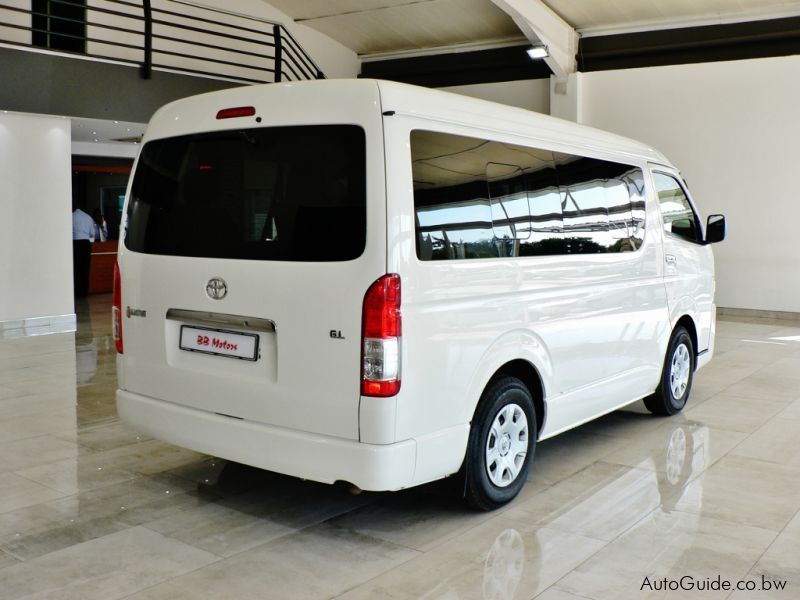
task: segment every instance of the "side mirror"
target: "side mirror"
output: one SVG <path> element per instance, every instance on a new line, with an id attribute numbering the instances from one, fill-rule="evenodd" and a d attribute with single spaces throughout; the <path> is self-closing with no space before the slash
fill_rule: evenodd
<path id="1" fill-rule="evenodd" d="M 724 240 L 726 235 L 726 223 L 725 216 L 720 214 L 713 214 L 708 217 L 707 223 L 705 244 L 710 244 L 720 242 Z"/>

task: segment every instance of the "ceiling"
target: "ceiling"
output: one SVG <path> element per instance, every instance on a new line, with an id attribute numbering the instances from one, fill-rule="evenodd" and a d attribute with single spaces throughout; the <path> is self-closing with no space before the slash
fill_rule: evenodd
<path id="1" fill-rule="evenodd" d="M 83 143 L 110 144 L 122 146 L 134 146 L 139 144 L 146 129 L 147 125 L 142 123 L 63 116 L 57 117 L 71 122 L 71 141 Z M 19 113 L 15 111 L 2 110 L 6 114 L 13 114 L 30 115 L 35 113 Z M 53 115 L 41 115 L 48 117 L 53 117 Z"/>
<path id="2" fill-rule="evenodd" d="M 72 117 L 72 142 L 111 143 L 121 143 L 134 144 L 139 142 L 146 128 L 146 124 L 120 121 L 80 118 Z"/>
<path id="3" fill-rule="evenodd" d="M 317 30 L 363 56 L 414 50 L 449 47 L 467 44 L 495 44 L 526 39 L 509 16 L 489 0 L 267 0 L 270 4 L 287 14 L 297 22 Z"/>
<path id="4" fill-rule="evenodd" d="M 564 20 L 579 32 L 591 34 L 593 29 L 628 30 L 639 28 L 659 26 L 664 28 L 725 22 L 733 20 L 779 17 L 800 13 L 800 1 L 795 0 L 595 0 L 543 0 L 546 4 Z"/>
<path id="5" fill-rule="evenodd" d="M 491 0 L 264 0 L 294 19 L 336 40 L 365 58 L 457 47 L 486 47 L 524 41 L 525 37 L 512 19 Z M 572 28 L 584 35 L 710 24 L 800 15 L 800 0 L 541 0 Z"/>

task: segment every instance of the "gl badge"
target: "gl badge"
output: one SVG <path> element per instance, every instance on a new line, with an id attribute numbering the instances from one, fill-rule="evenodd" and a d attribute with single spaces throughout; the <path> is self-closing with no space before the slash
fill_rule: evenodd
<path id="1" fill-rule="evenodd" d="M 222 278 L 214 277 L 207 282 L 206 289 L 206 293 L 211 299 L 220 300 L 224 298 L 227 294 L 227 284 Z"/>

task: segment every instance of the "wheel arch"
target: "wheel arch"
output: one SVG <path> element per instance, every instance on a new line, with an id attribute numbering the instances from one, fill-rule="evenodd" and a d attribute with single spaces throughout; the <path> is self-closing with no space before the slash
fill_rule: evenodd
<path id="1" fill-rule="evenodd" d="M 487 349 L 474 372 L 468 387 L 468 395 L 469 401 L 466 406 L 462 422 L 472 422 L 480 401 L 487 387 L 500 376 L 514 376 L 523 382 L 533 397 L 537 420 L 537 438 L 543 429 L 548 416 L 547 399 L 551 391 L 550 386 L 553 371 L 549 350 L 542 339 L 529 330 L 513 330 L 498 338 Z"/>
<path id="2" fill-rule="evenodd" d="M 698 337 L 696 324 L 693 318 L 687 314 L 685 314 L 679 318 L 673 328 L 673 331 L 681 326 L 687 330 L 692 340 L 694 356 L 694 366 L 696 371 L 697 366 L 698 346 Z"/>
<path id="3" fill-rule="evenodd" d="M 513 424 L 518 422 L 514 413 L 500 421 L 500 411 L 512 405 L 505 393 L 515 393 L 514 409 L 528 413 L 529 408 L 522 408 L 516 404 L 527 405 L 527 399 L 522 399 L 520 384 L 527 389 L 533 402 L 534 418 L 538 421 L 544 421 L 543 383 L 535 366 L 527 360 L 516 358 L 501 364 L 488 378 L 471 418 L 467 450 L 459 472 L 463 483 L 463 497 L 468 505 L 481 510 L 491 510 L 505 504 L 513 499 L 524 485 L 531 465 L 541 429 L 538 422 L 536 434 L 528 429 L 526 420 L 525 454 L 522 463 L 517 462 L 519 447 L 514 450 L 513 461 L 509 462 L 505 454 L 515 447 L 515 442 L 511 440 L 515 432 L 521 434 L 522 429 L 505 429 L 510 419 Z M 505 452 L 498 449 L 497 443 L 503 437 L 508 443 Z M 493 432 L 495 442 L 491 445 L 496 454 L 491 454 L 490 448 Z M 507 472 L 511 479 L 505 478 Z"/>
<path id="4" fill-rule="evenodd" d="M 539 373 L 534 365 L 528 361 L 523 359 L 514 359 L 504 364 L 498 368 L 489 380 L 484 387 L 484 391 L 496 380 L 502 377 L 509 376 L 519 379 L 525 386 L 531 395 L 536 413 L 537 425 L 537 439 L 542 430 L 546 416 L 546 409 L 544 401 L 544 387 Z"/>

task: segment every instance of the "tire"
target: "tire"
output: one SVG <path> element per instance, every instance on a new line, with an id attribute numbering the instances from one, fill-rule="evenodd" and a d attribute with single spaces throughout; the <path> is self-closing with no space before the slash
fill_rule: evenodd
<path id="1" fill-rule="evenodd" d="M 677 414 L 684 408 L 690 395 L 695 367 L 695 352 L 691 336 L 684 327 L 679 326 L 674 331 L 670 339 L 665 359 L 660 382 L 654 394 L 644 399 L 645 407 L 653 414 L 664 416 L 669 416 Z"/>
<path id="2" fill-rule="evenodd" d="M 511 501 L 519 492 L 524 485 L 533 459 L 536 444 L 537 424 L 533 400 L 528 389 L 519 379 L 512 377 L 502 377 L 490 383 L 479 402 L 471 427 L 464 467 L 464 500 L 471 507 L 486 511 L 495 509 Z"/>

